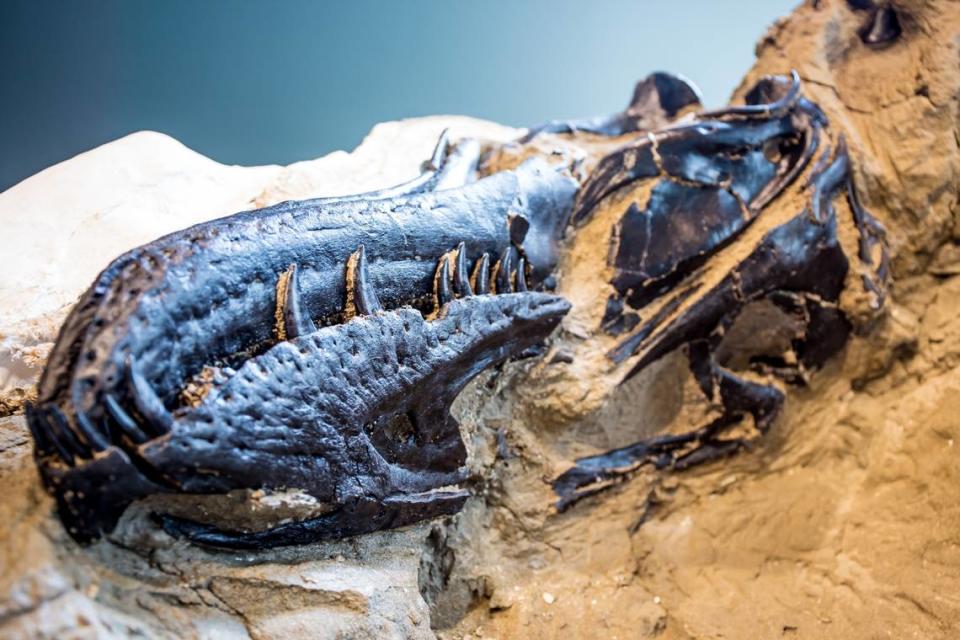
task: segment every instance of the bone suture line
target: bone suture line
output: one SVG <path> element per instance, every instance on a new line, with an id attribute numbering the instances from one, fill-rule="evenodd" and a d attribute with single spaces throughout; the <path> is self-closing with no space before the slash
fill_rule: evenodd
<path id="1" fill-rule="evenodd" d="M 136 422 L 124 409 L 117 400 L 113 394 L 104 394 L 104 403 L 108 413 L 119 427 L 123 430 L 124 434 L 135 444 L 142 444 L 148 441 L 149 439 Z"/>
<path id="2" fill-rule="evenodd" d="M 516 273 L 516 292 L 526 292 L 528 289 L 525 276 L 526 266 L 526 259 L 522 256 L 517 260 Z"/>
<path id="3" fill-rule="evenodd" d="M 370 279 L 364 244 L 360 246 L 348 260 L 347 273 L 348 307 L 352 301 L 354 315 L 372 315 L 383 309 Z"/>
<path id="4" fill-rule="evenodd" d="M 165 407 L 162 401 L 156 394 L 153 388 L 136 368 L 129 356 L 126 361 L 126 371 L 128 378 L 130 392 L 134 400 L 134 404 L 137 410 L 145 419 L 146 423 L 150 428 L 152 437 L 162 436 L 170 431 L 173 423 L 172 417 Z"/>

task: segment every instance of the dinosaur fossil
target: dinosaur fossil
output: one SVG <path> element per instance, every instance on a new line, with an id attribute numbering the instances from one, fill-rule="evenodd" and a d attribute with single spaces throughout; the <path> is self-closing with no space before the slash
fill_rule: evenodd
<path id="1" fill-rule="evenodd" d="M 355 196 L 291 202 L 208 222 L 154 241 L 114 260 L 79 301 L 63 327 L 28 416 L 45 485 L 57 498 L 61 518 L 73 537 L 85 542 L 112 530 L 127 505 L 153 494 L 224 494 L 233 491 L 298 489 L 318 501 L 318 514 L 251 532 L 160 512 L 157 517 L 167 531 L 206 545 L 255 549 L 359 534 L 458 511 L 467 497 L 466 450 L 449 405 L 475 375 L 498 362 L 535 353 L 571 308 L 558 287 L 557 259 L 601 207 L 624 205 L 609 237 L 609 295 L 602 324 L 607 360 L 622 382 L 677 348 L 686 348 L 697 384 L 724 408 L 720 418 L 684 434 L 664 435 L 579 461 L 553 482 L 563 509 L 644 464 L 681 469 L 735 452 L 748 440 L 723 434 L 748 415 L 762 434 L 777 416 L 784 395 L 775 385 L 750 379 L 724 366 L 723 337 L 747 306 L 765 300 L 794 320 L 788 355 L 755 353 L 753 368 L 797 383 L 842 346 L 852 325 L 838 304 L 841 292 L 855 280 L 882 308 L 888 267 L 882 228 L 859 204 L 843 137 L 830 138 L 824 113 L 803 97 L 798 76 L 766 78 L 746 95 L 746 104 L 697 114 L 698 92 L 682 78 L 657 73 L 638 85 L 627 111 L 581 122 L 555 122 L 533 130 L 516 144 L 532 147 L 544 135 L 591 138 L 599 158 L 538 157 L 476 180 L 480 147 L 474 141 L 441 142 L 419 178 L 394 188 Z M 757 220 L 790 192 L 807 202 L 758 238 L 747 237 Z M 720 278 L 705 277 L 713 257 L 750 242 Z M 852 256 L 838 239 L 838 224 L 853 224 L 860 240 Z M 848 278 L 852 259 L 860 280 Z"/>

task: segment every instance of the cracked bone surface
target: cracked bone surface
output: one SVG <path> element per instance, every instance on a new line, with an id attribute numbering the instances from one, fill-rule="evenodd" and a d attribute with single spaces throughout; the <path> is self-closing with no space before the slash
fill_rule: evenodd
<path id="1" fill-rule="evenodd" d="M 867 301 L 851 286 L 838 302 L 863 329 L 802 388 L 792 388 L 776 426 L 747 453 L 681 473 L 660 474 L 648 468 L 559 514 L 550 481 L 579 458 L 631 443 L 646 434 L 687 431 L 710 412 L 678 353 L 658 361 L 620 387 L 594 344 L 607 343 L 599 325 L 608 291 L 593 287 L 585 265 L 604 264 L 610 228 L 624 211 L 601 211 L 560 263 L 560 290 L 575 306 L 546 361 L 518 361 L 469 385 L 454 405 L 478 480 L 463 512 L 454 518 L 339 541 L 258 553 L 208 551 L 166 538 L 134 506 L 111 537 L 81 549 L 66 535 L 39 483 L 21 410 L 68 307 L 109 259 L 123 250 L 198 221 L 291 198 L 341 194 L 386 186 L 415 175 L 443 127 L 503 144 L 521 132 L 466 119 L 435 118 L 379 125 L 358 150 L 288 167 L 223 167 L 158 134 L 135 134 L 56 166 L 0 195 L 5 247 L 0 294 L 0 368 L 4 407 L 0 430 L 0 636 L 5 637 L 522 637 L 795 638 L 956 637 L 960 632 L 960 559 L 956 538 L 960 517 L 956 445 L 960 391 L 960 259 L 958 117 L 960 12 L 952 1 L 881 3 L 822 0 L 806 3 L 770 29 L 757 48 L 758 59 L 736 95 L 741 98 L 762 76 L 797 69 L 805 96 L 818 104 L 850 149 L 853 179 L 864 206 L 885 224 L 893 252 L 893 279 L 886 313 L 870 321 Z M 534 146 L 575 157 L 579 139 L 601 147 L 611 142 L 555 125 L 524 145 L 497 144 L 485 161 L 510 165 Z M 317 508 L 307 495 L 291 492 L 231 496 L 237 505 L 209 505 L 253 521 L 265 510 L 284 517 Z M 762 329 L 772 310 L 758 308 L 746 326 L 734 325 L 722 349 L 734 352 Z M 802 202 L 774 202 L 760 217 L 795 215 Z M 731 266 L 721 256 L 706 263 L 706 277 L 719 277 Z"/>

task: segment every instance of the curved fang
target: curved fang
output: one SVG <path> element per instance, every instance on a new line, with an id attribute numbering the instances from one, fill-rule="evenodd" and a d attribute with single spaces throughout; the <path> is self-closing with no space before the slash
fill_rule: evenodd
<path id="1" fill-rule="evenodd" d="M 483 253 L 481 257 L 475 265 L 472 277 L 472 289 L 478 295 L 484 295 L 490 293 L 490 262 L 488 253 Z"/>
<path id="2" fill-rule="evenodd" d="M 513 247 L 509 245 L 495 267 L 496 274 L 495 278 L 496 292 L 498 294 L 509 293 L 513 292 L 512 279 L 514 268 L 514 255 L 515 251 Z"/>
<path id="3" fill-rule="evenodd" d="M 77 411 L 75 414 L 78 430 L 94 451 L 102 451 L 107 449 L 111 445 L 106 438 L 95 426 L 87 415 L 82 411 Z"/>
<path id="4" fill-rule="evenodd" d="M 434 280 L 434 287 L 437 312 L 442 307 L 453 300 L 454 296 L 451 287 L 451 283 L 449 263 L 449 254 L 444 254 L 440 259 Z"/>
<path id="5" fill-rule="evenodd" d="M 473 294 L 468 274 L 465 244 L 461 242 L 457 245 L 454 269 L 454 289 L 456 294 L 460 297 L 472 296 Z"/>
<path id="6" fill-rule="evenodd" d="M 449 128 L 445 128 L 441 133 L 433 151 L 431 158 L 424 163 L 423 171 L 439 171 L 443 165 L 448 152 L 449 142 Z"/>
<path id="7" fill-rule="evenodd" d="M 383 309 L 374 289 L 369 275 L 364 244 L 360 246 L 351 256 L 347 265 L 347 313 L 349 317 L 375 314 Z"/>
<path id="8" fill-rule="evenodd" d="M 281 340 L 287 340 L 317 331 L 317 327 L 301 304 L 299 290 L 299 272 L 296 264 L 291 264 L 287 271 L 282 275 L 278 285 L 278 301 L 277 308 L 278 333 Z"/>
<path id="9" fill-rule="evenodd" d="M 52 404 L 48 406 L 48 422 L 56 428 L 60 435 L 62 441 L 75 453 L 76 457 L 85 458 L 91 458 L 91 452 L 89 446 L 80 440 L 74 432 L 63 412 L 55 405 Z"/>
<path id="10" fill-rule="evenodd" d="M 34 439 L 35 452 L 40 456 L 49 456 L 55 453 L 54 446 L 51 438 L 42 422 L 39 418 L 39 412 L 43 410 L 38 408 L 31 403 L 27 402 L 24 407 L 25 411 L 27 425 Z"/>
<path id="11" fill-rule="evenodd" d="M 50 420 L 48 412 L 43 407 L 32 411 L 32 416 L 34 423 L 44 435 L 43 440 L 59 457 L 65 463 L 70 466 L 74 466 L 76 452 L 69 448 L 67 444 L 63 439 L 57 428 Z"/>

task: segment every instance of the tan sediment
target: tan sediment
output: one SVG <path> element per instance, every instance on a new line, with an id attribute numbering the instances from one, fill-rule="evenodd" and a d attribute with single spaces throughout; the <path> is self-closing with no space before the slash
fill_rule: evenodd
<path id="1" fill-rule="evenodd" d="M 497 462 L 485 504 L 467 512 L 446 539 L 457 559 L 447 592 L 462 595 L 435 605 L 459 612 L 456 623 L 441 630 L 440 637 L 753 638 L 960 638 L 960 418 L 960 264 L 958 212 L 960 81 L 960 11 L 956 2 L 895 2 L 904 24 L 904 38 L 886 49 L 868 49 L 855 34 L 866 13 L 851 11 L 842 0 L 806 3 L 773 27 L 758 46 L 758 60 L 736 94 L 740 95 L 763 75 L 797 69 L 804 81 L 804 92 L 827 111 L 833 145 L 842 133 L 850 146 L 855 179 L 866 207 L 885 224 L 895 255 L 893 284 L 887 311 L 878 320 L 853 268 L 840 304 L 859 329 L 844 351 L 811 377 L 808 388 L 790 388 L 785 414 L 752 452 L 690 472 L 663 476 L 644 469 L 627 482 L 557 515 L 547 481 L 575 456 L 625 444 L 645 434 L 644 414 L 660 410 L 662 430 L 682 430 L 698 423 L 708 408 L 679 362 L 631 388 L 614 391 L 598 402 L 578 402 L 610 391 L 605 382 L 585 381 L 589 358 L 580 374 L 543 367 L 526 375 L 554 391 L 571 389 L 567 402 L 537 393 L 537 384 L 518 399 L 509 428 L 518 458 Z M 765 231 L 803 208 L 804 196 L 793 189 L 770 205 L 739 242 L 712 258 L 699 278 L 708 286 L 719 281 Z M 568 292 L 588 308 L 573 313 L 568 325 L 595 341 L 601 290 Z M 849 256 L 855 254 L 857 235 L 847 203 L 836 199 L 840 240 Z M 564 275 L 601 258 L 578 247 L 566 258 Z M 554 347 L 578 348 L 575 340 L 562 334 Z M 564 291 L 587 286 L 570 277 L 560 282 Z M 668 398 L 664 387 L 678 392 L 682 401 Z"/>

